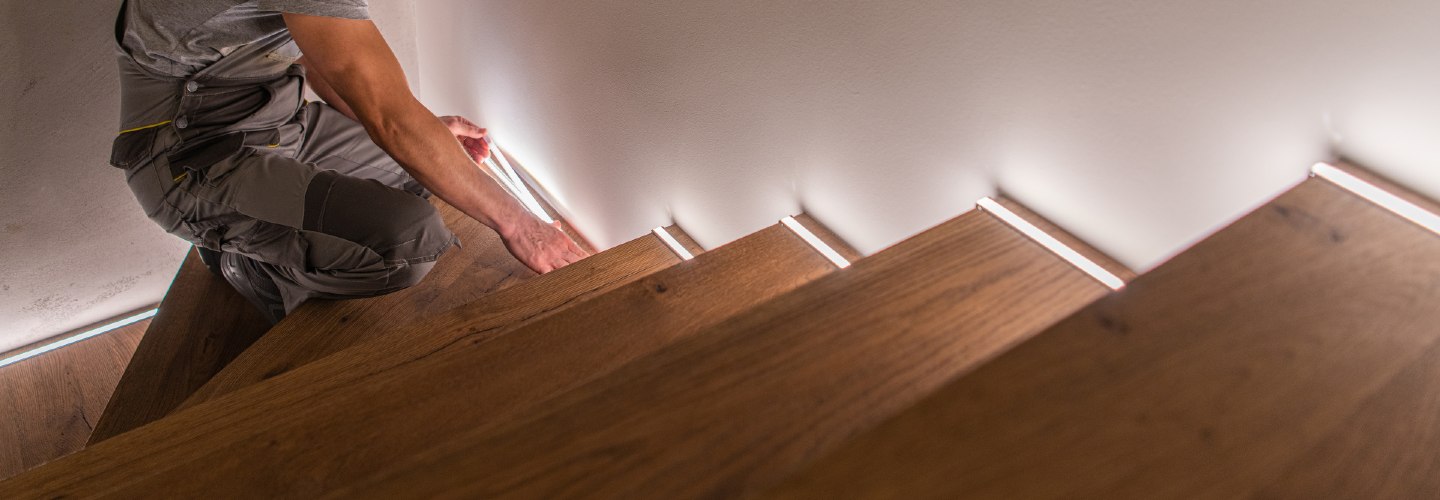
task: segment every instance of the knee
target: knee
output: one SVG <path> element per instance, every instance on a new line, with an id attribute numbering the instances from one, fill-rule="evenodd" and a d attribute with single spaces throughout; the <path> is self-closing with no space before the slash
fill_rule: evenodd
<path id="1" fill-rule="evenodd" d="M 446 225 L 435 208 L 425 199 L 407 193 L 397 194 L 389 206 L 390 210 L 385 216 L 372 221 L 372 229 L 379 237 L 380 242 L 371 247 L 389 262 L 403 261 L 411 264 L 410 268 L 417 268 L 419 264 L 433 261 L 452 246 L 456 238 Z M 424 266 L 427 273 L 430 266 Z"/>
<path id="2" fill-rule="evenodd" d="M 413 287 L 417 285 L 428 275 L 435 265 L 434 261 L 411 264 L 405 264 L 393 269 L 387 277 L 387 287 L 396 290 Z"/>
<path id="3" fill-rule="evenodd" d="M 381 256 L 387 264 L 398 266 L 397 272 L 412 274 L 416 271 L 404 269 L 432 261 L 454 244 L 455 238 L 428 200 L 402 190 L 386 186 L 376 181 L 353 178 L 329 172 L 321 172 L 312 183 L 307 195 L 306 228 L 339 237 L 369 248 Z"/>

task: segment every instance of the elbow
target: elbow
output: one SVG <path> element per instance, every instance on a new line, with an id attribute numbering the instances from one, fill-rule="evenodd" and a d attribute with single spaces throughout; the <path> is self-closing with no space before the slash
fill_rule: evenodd
<path id="1" fill-rule="evenodd" d="M 414 130 L 414 117 L 417 116 L 416 109 L 425 109 L 414 97 L 407 92 L 404 96 L 396 96 L 392 102 L 381 102 L 359 108 L 352 106 L 359 120 L 365 127 L 368 133 L 376 143 L 384 146 L 391 144 L 410 130 Z"/>

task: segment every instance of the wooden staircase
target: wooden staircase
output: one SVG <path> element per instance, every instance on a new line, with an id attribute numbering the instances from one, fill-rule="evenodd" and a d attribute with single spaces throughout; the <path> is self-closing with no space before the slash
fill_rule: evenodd
<path id="1" fill-rule="evenodd" d="M 543 277 L 489 265 L 504 248 L 473 244 L 415 290 L 380 299 L 305 306 L 228 363 L 209 363 L 203 385 L 193 383 L 161 413 L 154 410 L 85 450 L 0 483 L 0 498 L 115 497 L 544 497 L 661 498 L 1038 497 L 1431 496 L 1440 491 L 1436 405 L 1440 391 L 1440 238 L 1320 179 L 1312 179 L 1115 293 L 986 211 L 972 211 L 867 258 L 839 246 L 855 265 L 840 270 L 780 224 L 684 262 L 650 234 Z M 1000 201 L 1128 280 L 1133 275 L 1009 201 Z M 800 219 L 833 246 L 841 243 L 813 219 Z M 129 403 L 117 394 L 109 409 L 124 414 Z M 470 269 L 496 270 L 490 279 L 472 279 Z"/>

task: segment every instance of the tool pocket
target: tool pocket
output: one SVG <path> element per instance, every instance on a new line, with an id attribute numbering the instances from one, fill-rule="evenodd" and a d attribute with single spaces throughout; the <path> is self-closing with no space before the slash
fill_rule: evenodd
<path id="1" fill-rule="evenodd" d="M 238 163 L 239 156 L 245 146 L 246 132 L 232 132 L 215 137 L 191 141 L 167 156 L 171 175 L 177 182 L 187 175 L 193 175 L 198 179 L 202 179 L 212 186 L 233 170 Z"/>
<path id="2" fill-rule="evenodd" d="M 160 131 L 159 126 L 120 134 L 113 142 L 109 164 L 117 168 L 126 169 L 137 166 L 149 161 L 154 157 L 153 151 L 156 134 Z"/>

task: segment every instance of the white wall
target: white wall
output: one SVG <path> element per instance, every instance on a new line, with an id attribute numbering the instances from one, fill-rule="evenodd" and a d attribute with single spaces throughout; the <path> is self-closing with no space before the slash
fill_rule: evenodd
<path id="1" fill-rule="evenodd" d="M 421 65 L 425 98 L 437 111 L 474 114 L 557 196 L 580 228 L 602 246 L 614 245 L 674 218 L 707 247 L 726 243 L 804 207 L 864 251 L 874 251 L 966 210 L 976 198 L 1001 189 L 1137 269 L 1146 269 L 1301 179 L 1309 165 L 1342 150 L 1435 196 L 1440 191 L 1440 2 L 1430 0 L 1352 1 L 1328 0 L 1162 2 L 1131 0 L 1072 1 L 650 0 L 432 0 L 419 4 Z"/>
<path id="2" fill-rule="evenodd" d="M 110 43 L 118 1 L 53 0 L 49 1 L 0 0 L 0 121 L 0 257 L 0 353 L 29 343 L 160 301 L 189 245 L 164 233 L 145 217 L 124 183 L 122 172 L 105 164 L 118 121 L 118 86 Z M 406 0 L 371 0 L 373 14 L 413 78 L 417 71 L 413 2 Z"/>

